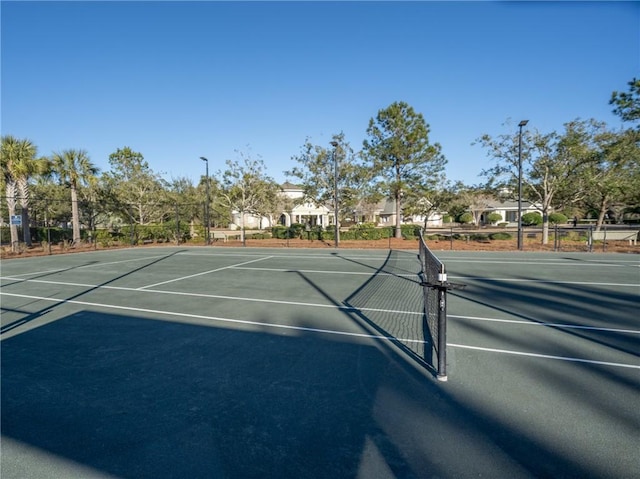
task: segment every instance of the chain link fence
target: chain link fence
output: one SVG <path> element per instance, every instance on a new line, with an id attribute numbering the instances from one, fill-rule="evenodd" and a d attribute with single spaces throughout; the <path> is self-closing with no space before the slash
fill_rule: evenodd
<path id="1" fill-rule="evenodd" d="M 79 244 L 106 247 L 122 245 L 132 246 L 151 243 L 205 243 L 204 203 L 158 203 L 136 204 L 78 201 L 78 236 L 74 238 L 72 209 L 70 201 L 48 198 L 30 198 L 26 214 L 21 199 L 15 199 L 15 209 L 9 211 L 5 197 L 0 212 L 0 246 L 17 251 L 29 246 L 36 246 L 50 247 L 54 245 L 64 247 L 75 247 Z"/>

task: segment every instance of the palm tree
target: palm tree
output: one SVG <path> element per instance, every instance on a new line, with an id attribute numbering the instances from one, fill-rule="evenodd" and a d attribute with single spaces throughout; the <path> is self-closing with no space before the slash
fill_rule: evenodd
<path id="1" fill-rule="evenodd" d="M 18 139 L 10 135 L 2 136 L 1 142 L 0 165 L 3 172 L 3 180 L 5 185 L 6 199 L 10 216 L 15 215 L 18 194 L 20 199 L 24 242 L 31 247 L 30 221 L 29 216 L 29 180 L 31 176 L 43 172 L 46 168 L 46 161 L 36 159 L 37 147 L 28 139 Z M 14 251 L 18 240 L 17 226 L 11 224 L 10 229 L 12 247 Z"/>
<path id="2" fill-rule="evenodd" d="M 74 246 L 80 243 L 80 224 L 78 206 L 78 187 L 83 184 L 88 184 L 92 178 L 99 172 L 99 168 L 92 163 L 88 156 L 86 150 L 81 149 L 79 150 L 69 149 L 59 153 L 57 152 L 52 155 L 53 170 L 62 183 L 66 184 L 71 189 L 73 240 Z"/>

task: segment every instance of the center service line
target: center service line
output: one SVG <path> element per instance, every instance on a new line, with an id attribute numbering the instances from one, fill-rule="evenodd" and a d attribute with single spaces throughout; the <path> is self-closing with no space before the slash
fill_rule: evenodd
<path id="1" fill-rule="evenodd" d="M 143 290 L 148 288 L 152 288 L 157 286 L 187 279 L 211 273 L 233 268 L 244 265 L 261 261 L 273 258 L 273 256 L 269 256 L 237 264 L 219 268 L 203 272 L 182 277 L 177 278 L 170 280 L 136 288 L 136 290 Z"/>

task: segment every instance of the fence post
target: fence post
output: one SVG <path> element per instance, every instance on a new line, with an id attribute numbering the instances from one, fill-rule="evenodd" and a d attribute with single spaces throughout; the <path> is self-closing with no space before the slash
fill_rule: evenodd
<path id="1" fill-rule="evenodd" d="M 176 244 L 179 245 L 180 243 L 181 230 L 180 229 L 180 221 L 178 205 L 176 202 L 175 206 L 176 218 Z"/>

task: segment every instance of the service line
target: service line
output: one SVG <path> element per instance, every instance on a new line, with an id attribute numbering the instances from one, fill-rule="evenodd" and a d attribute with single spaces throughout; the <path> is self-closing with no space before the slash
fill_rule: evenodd
<path id="1" fill-rule="evenodd" d="M 136 288 L 136 290 L 143 290 L 157 286 L 170 283 L 179 281 L 212 273 L 224 270 L 233 268 L 247 264 L 253 263 L 265 260 L 272 258 L 272 256 L 268 256 L 257 259 L 237 264 L 231 265 L 202 272 L 165 281 L 149 285 Z"/>
<path id="2" fill-rule="evenodd" d="M 450 347 L 488 352 L 521 356 L 537 358 L 558 360 L 572 362 L 576 362 L 610 366 L 635 369 L 640 369 L 640 365 L 621 363 L 608 362 L 563 356 L 558 356 L 535 353 L 531 353 L 509 350 L 472 346 L 453 343 L 447 343 L 447 346 Z"/>

